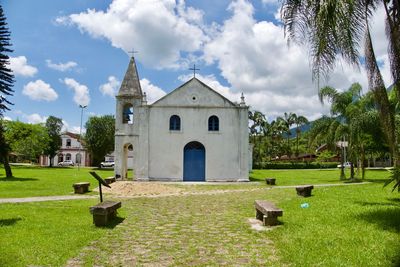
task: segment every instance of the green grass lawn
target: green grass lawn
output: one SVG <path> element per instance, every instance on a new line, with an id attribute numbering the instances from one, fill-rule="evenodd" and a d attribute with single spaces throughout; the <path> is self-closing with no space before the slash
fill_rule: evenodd
<path id="1" fill-rule="evenodd" d="M 43 196 L 66 195 L 73 194 L 73 183 L 80 182 L 90 182 L 93 189 L 99 183 L 88 172 L 94 170 L 91 168 L 80 168 L 79 171 L 77 167 L 65 167 L 61 168 L 57 167 L 53 168 L 33 166 L 12 166 L 14 178 L 5 178 L 5 172 L 3 166 L 0 165 L 0 198 L 32 197 L 33 196 Z M 96 172 L 103 178 L 115 175 L 114 174 L 112 169 L 95 169 Z"/>
<path id="2" fill-rule="evenodd" d="M 124 201 L 127 219 L 107 236 L 101 238 L 76 258 L 84 266 L 144 266 L 148 264 L 156 266 L 292 266 L 397 266 L 400 262 L 400 199 L 398 193 L 391 193 L 388 187 L 384 189 L 377 182 L 365 185 L 355 185 L 335 187 L 316 188 L 310 198 L 297 197 L 294 188 L 262 190 L 250 192 L 234 192 L 221 195 L 210 195 L 158 198 L 143 198 Z M 284 210 L 281 225 L 269 231 L 256 231 L 251 229 L 247 220 L 255 215 L 253 204 L 255 199 L 265 199 L 273 201 Z M 299 206 L 305 202 L 309 203 L 309 208 L 304 209 Z"/>
<path id="3" fill-rule="evenodd" d="M 84 246 L 88 246 L 92 240 L 96 240 L 108 232 L 112 232 L 112 228 L 97 228 L 92 225 L 92 218 L 89 212 L 89 207 L 96 204 L 97 200 L 73 200 L 71 201 L 56 201 L 29 203 L 11 204 L 0 204 L 0 266 L 62 266 L 68 258 L 74 257 Z M 123 210 L 121 216 L 125 216 Z"/>
<path id="4" fill-rule="evenodd" d="M 289 185 L 312 184 L 319 184 L 342 183 L 348 181 L 340 181 L 340 169 L 305 169 L 303 170 L 253 170 L 250 174 L 250 181 L 260 181 L 265 183 L 265 178 L 271 177 L 276 179 L 276 185 Z M 385 170 L 374 169 L 370 170 L 366 170 L 366 174 L 365 181 L 369 181 L 371 180 L 376 182 L 378 181 L 383 182 L 388 179 L 389 172 Z M 346 177 L 349 178 L 350 174 L 348 169 L 346 169 Z"/>
<path id="5" fill-rule="evenodd" d="M 208 191 L 212 189 L 233 190 L 224 194 L 170 196 L 170 197 L 123 199 L 120 215 L 124 220 L 114 228 L 94 228 L 88 208 L 97 203 L 97 199 L 11 204 L 0 204 L 0 266 L 64 266 L 68 260 L 79 266 L 141 266 L 145 265 L 206 266 L 400 266 L 400 196 L 397 192 L 391 193 L 391 187 L 382 186 L 389 173 L 385 171 L 373 170 L 367 172 L 368 184 L 331 187 L 316 187 L 311 198 L 299 198 L 293 188 L 271 188 L 262 183 L 256 185 L 247 183 L 236 185 L 207 185 L 189 186 L 189 191 Z M 55 195 L 64 195 L 72 192 L 72 183 L 78 181 L 95 181 L 88 173 L 89 169 L 81 169 L 77 175 L 77 170 L 65 168 L 60 169 L 12 167 L 17 180 L 4 179 L 4 170 L 0 171 L 0 197 L 54 195 L 50 185 L 54 186 Z M 275 176 L 279 185 L 336 183 L 339 176 L 338 170 L 292 170 L 288 171 L 256 170 L 252 174 L 253 179 Z M 267 231 L 252 230 L 248 220 L 255 217 L 254 203 L 256 199 L 270 200 L 285 211 L 281 218 L 282 225 Z M 112 175 L 112 171 L 97 171 L 103 178 Z M 49 184 L 38 193 L 34 190 L 44 184 Z M 235 189 L 258 189 L 260 190 L 236 192 Z M 301 208 L 301 203 L 309 202 L 309 208 Z M 2 192 L 8 188 L 8 193 Z"/>

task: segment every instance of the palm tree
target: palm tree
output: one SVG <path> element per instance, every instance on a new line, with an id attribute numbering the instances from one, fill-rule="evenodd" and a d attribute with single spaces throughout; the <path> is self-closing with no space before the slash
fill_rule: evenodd
<path id="1" fill-rule="evenodd" d="M 343 92 L 339 92 L 335 89 L 329 86 L 322 88 L 319 92 L 319 96 L 322 104 L 326 98 L 331 104 L 331 113 L 346 129 L 345 133 L 349 134 L 348 142 L 349 154 L 350 158 L 352 158 L 350 168 L 351 166 L 351 175 L 350 179 L 354 179 L 354 167 L 353 162 L 355 161 L 356 155 L 352 148 L 358 147 L 359 144 L 352 139 L 357 137 L 352 134 L 353 130 L 351 122 L 358 119 L 357 117 L 361 114 L 362 111 L 360 105 L 358 104 L 361 98 L 361 92 L 362 88 L 360 84 L 354 82 L 348 90 Z M 342 170 L 344 167 L 342 163 Z"/>
<path id="2" fill-rule="evenodd" d="M 298 157 L 299 153 L 299 139 L 301 132 L 301 131 L 300 127 L 307 124 L 308 122 L 307 118 L 303 116 L 297 116 L 296 114 L 292 114 L 294 115 L 294 123 L 296 126 L 296 157 Z"/>
<path id="3" fill-rule="evenodd" d="M 252 122 L 252 125 L 248 128 L 250 128 L 250 133 L 253 138 L 254 150 L 254 158 L 258 163 L 260 160 L 260 150 L 261 150 L 260 146 L 260 142 L 257 141 L 259 135 L 264 132 L 262 127 L 265 125 L 266 119 L 265 115 L 259 111 L 249 111 L 249 118 Z"/>
<path id="4" fill-rule="evenodd" d="M 381 3 L 384 7 L 386 12 L 386 29 L 389 46 L 390 67 L 398 99 L 400 99 L 400 5 L 399 0 L 390 0 L 386 1 L 370 0 L 361 1 L 347 0 L 338 1 L 334 0 L 306 0 L 302 1 L 294 0 L 282 0 L 281 16 L 288 40 L 303 44 L 307 44 L 310 48 L 310 53 L 313 71 L 313 78 L 319 82 L 321 76 L 326 76 L 334 69 L 337 58 L 340 57 L 349 63 L 358 67 L 360 63 L 360 55 L 359 48 L 363 39 L 365 40 L 364 47 L 364 53 L 365 65 L 368 76 L 369 88 L 373 93 L 382 126 L 393 157 L 395 166 L 399 162 L 398 143 L 395 133 L 395 118 L 394 111 L 390 107 L 387 93 L 377 61 L 371 39 L 369 24 L 373 17 L 373 13 Z"/>
<path id="5" fill-rule="evenodd" d="M 336 117 L 323 116 L 323 117 L 315 121 L 314 121 L 309 133 L 310 139 L 310 145 L 315 144 L 321 145 L 322 144 L 326 144 L 328 148 L 333 151 L 336 151 L 337 145 L 337 141 L 342 140 L 343 136 L 348 135 L 348 127 L 340 122 Z M 341 150 L 342 155 L 340 156 L 342 166 L 340 174 L 340 179 L 342 180 L 346 179 L 343 166 L 344 166 L 344 161 L 343 150 Z"/>
<path id="6" fill-rule="evenodd" d="M 284 126 L 284 131 L 286 135 L 287 141 L 287 145 L 286 152 L 289 157 L 291 157 L 290 140 L 291 131 L 290 128 L 295 122 L 295 114 L 290 112 L 288 113 L 284 112 L 284 117 L 277 117 L 277 122 L 282 124 L 281 125 L 283 128 Z"/>

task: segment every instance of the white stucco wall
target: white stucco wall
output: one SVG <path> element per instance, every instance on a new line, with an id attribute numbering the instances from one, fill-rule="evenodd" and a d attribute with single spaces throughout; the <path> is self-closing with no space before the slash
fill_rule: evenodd
<path id="1" fill-rule="evenodd" d="M 248 180 L 248 159 L 249 153 L 248 144 L 248 106 L 235 104 L 217 93 L 195 78 L 175 90 L 152 105 L 148 105 L 134 98 L 130 100 L 123 97 L 117 97 L 116 116 L 115 159 L 115 174 L 124 178 L 126 167 L 123 162 L 124 152 L 124 146 L 129 143 L 133 145 L 133 160 L 136 179 L 142 180 L 158 180 L 183 181 L 184 151 L 185 145 L 193 141 L 200 142 L 205 148 L 205 181 L 229 181 Z M 134 108 L 134 123 L 130 125 L 121 123 L 122 107 L 126 101 L 132 101 Z M 178 115 L 181 120 L 181 131 L 169 131 L 169 120 L 172 115 Z M 219 131 L 208 131 L 208 118 L 213 115 L 219 117 Z"/>
<path id="2" fill-rule="evenodd" d="M 197 141 L 204 145 L 205 149 L 206 167 L 206 180 L 210 181 L 217 180 L 233 180 L 242 179 L 240 172 L 240 145 L 239 110 L 230 108 L 192 108 L 188 107 L 184 108 L 174 107 L 153 107 L 150 109 L 149 132 L 149 137 L 151 141 L 149 145 L 149 177 L 155 179 L 165 179 L 182 180 L 183 174 L 183 155 L 185 145 L 192 141 Z M 178 115 L 181 119 L 181 131 L 169 131 L 169 120 L 172 115 Z M 215 114 L 219 119 L 219 132 L 208 131 L 208 118 Z"/>

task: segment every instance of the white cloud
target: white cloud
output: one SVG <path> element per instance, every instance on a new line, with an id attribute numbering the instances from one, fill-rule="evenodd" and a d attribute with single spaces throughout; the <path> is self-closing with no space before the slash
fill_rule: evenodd
<path id="1" fill-rule="evenodd" d="M 35 100 L 42 101 L 40 100 L 49 101 L 53 101 L 57 99 L 58 98 L 58 94 L 56 92 L 50 85 L 45 82 L 41 80 L 37 80 L 33 82 L 30 82 L 26 85 L 24 87 L 22 93 L 32 99 Z"/>
<path id="2" fill-rule="evenodd" d="M 89 90 L 87 86 L 79 84 L 78 82 L 71 78 L 66 78 L 62 81 L 67 85 L 67 87 L 73 90 L 74 92 L 74 96 L 73 98 L 76 104 L 84 106 L 86 106 L 88 105 L 90 101 Z"/>
<path id="3" fill-rule="evenodd" d="M 113 97 L 116 95 L 118 88 L 120 85 L 120 81 L 118 81 L 116 77 L 112 76 L 109 76 L 108 78 L 108 82 L 100 86 L 99 89 L 103 95 L 107 95 Z"/>
<path id="4" fill-rule="evenodd" d="M 64 132 L 68 131 L 69 125 L 67 121 L 63 120 L 62 121 L 63 125 L 61 131 Z"/>
<path id="5" fill-rule="evenodd" d="M 160 88 L 154 85 L 148 80 L 144 78 L 140 80 L 140 82 L 143 92 L 147 93 L 146 94 L 148 103 L 150 104 L 156 101 L 165 95 L 166 95 L 165 91 L 164 91 Z"/>
<path id="6" fill-rule="evenodd" d="M 24 56 L 20 56 L 16 57 L 10 57 L 10 67 L 15 75 L 18 76 L 28 77 L 32 77 L 38 72 L 37 68 L 36 68 L 32 66 L 27 63 L 27 58 Z"/>
<path id="7" fill-rule="evenodd" d="M 74 24 L 83 32 L 89 33 L 92 37 L 99 38 L 104 38 L 110 41 L 113 46 L 122 49 L 127 52 L 133 49 L 140 51 L 137 57 L 145 64 L 159 68 L 177 68 L 180 64 L 182 52 L 192 53 L 199 50 L 207 39 L 201 27 L 203 12 L 191 7 L 186 7 L 184 1 L 179 1 L 178 5 L 175 1 L 169 0 L 156 1 L 140 0 L 115 0 L 110 5 L 106 11 L 97 11 L 93 9 L 89 9 L 85 12 L 77 14 L 72 14 L 68 16 L 70 23 Z M 59 18 L 57 20 L 66 24 L 66 18 Z"/>
<path id="8" fill-rule="evenodd" d="M 79 130 L 81 129 L 80 126 L 73 126 L 69 131 L 73 133 L 79 134 L 82 133 L 82 134 L 86 133 L 86 130 L 83 126 L 82 128 L 82 132 Z"/>
<path id="9" fill-rule="evenodd" d="M 248 1 L 238 0 L 231 3 L 228 10 L 232 13 L 231 17 L 224 21 L 223 25 L 214 28 L 211 40 L 204 46 L 204 60 L 209 64 L 217 64 L 221 74 L 231 86 L 229 93 L 235 93 L 236 100 L 239 92 L 244 91 L 248 105 L 265 113 L 269 117 L 279 116 L 286 112 L 292 112 L 312 118 L 328 112 L 329 107 L 320 105 L 317 95 L 318 89 L 316 84 L 312 82 L 311 70 L 307 51 L 303 48 L 295 45 L 287 46 L 282 27 L 268 21 L 256 21 L 253 16 L 254 8 Z M 353 82 L 360 82 L 364 88 L 367 88 L 367 78 L 363 68 L 359 71 L 346 64 L 338 62 L 337 67 L 328 81 L 320 80 L 320 86 L 330 85 L 336 88 L 344 90 L 350 87 Z"/>
<path id="10" fill-rule="evenodd" d="M 266 115 L 270 121 L 274 119 L 278 116 L 282 116 L 284 112 L 293 112 L 299 115 L 305 116 L 311 120 L 318 118 L 323 114 L 328 114 L 328 107 L 321 104 L 317 96 L 307 97 L 300 95 L 289 97 L 285 95 L 268 91 L 256 91 L 254 92 L 244 92 L 244 94 L 246 105 L 249 105 L 251 110 L 256 110 L 260 111 Z M 240 103 L 241 92 L 237 92 L 228 87 L 221 85 L 216 78 L 212 75 L 205 76 L 198 74 L 195 76 L 216 91 L 233 102 Z M 179 80 L 184 81 L 184 82 L 191 78 L 191 75 L 179 76 Z"/>
<path id="11" fill-rule="evenodd" d="M 45 123 L 47 119 L 47 117 L 46 116 L 42 116 L 36 113 L 28 115 L 25 114 L 23 115 L 24 117 L 27 121 L 27 122 L 32 124 Z"/>
<path id="12" fill-rule="evenodd" d="M 10 117 L 6 116 L 5 117 L 4 115 L 3 120 L 8 121 L 12 121 L 12 119 Z"/>
<path id="13" fill-rule="evenodd" d="M 73 61 L 69 61 L 65 63 L 61 63 L 55 64 L 57 63 L 52 63 L 52 61 L 48 59 L 46 61 L 47 65 L 49 68 L 63 72 L 71 69 L 79 65 L 77 63 Z"/>

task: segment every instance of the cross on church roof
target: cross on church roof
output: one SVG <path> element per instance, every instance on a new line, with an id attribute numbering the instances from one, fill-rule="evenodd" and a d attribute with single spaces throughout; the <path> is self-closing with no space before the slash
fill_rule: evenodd
<path id="1" fill-rule="evenodd" d="M 189 70 L 193 70 L 193 73 L 195 79 L 196 70 L 201 70 L 197 68 L 196 69 L 196 65 L 194 63 L 193 68 L 189 68 Z"/>
<path id="2" fill-rule="evenodd" d="M 131 55 L 132 58 L 136 52 L 137 53 L 139 52 L 135 50 L 133 48 L 132 51 L 128 51 L 128 54 L 132 54 Z"/>

